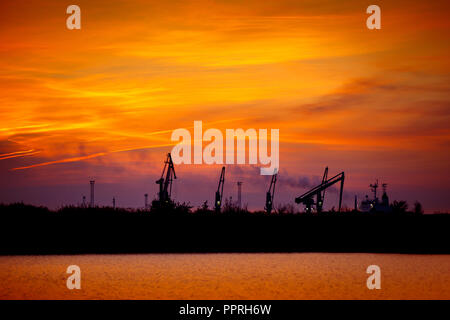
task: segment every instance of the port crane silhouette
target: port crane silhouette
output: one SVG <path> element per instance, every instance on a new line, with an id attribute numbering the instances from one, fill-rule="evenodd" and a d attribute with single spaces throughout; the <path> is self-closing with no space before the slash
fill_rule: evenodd
<path id="1" fill-rule="evenodd" d="M 166 204 L 171 201 L 171 197 L 172 185 L 173 179 L 177 179 L 172 158 L 169 152 L 165 161 L 164 166 L 161 177 L 161 178 L 155 182 L 160 185 L 159 186 L 158 199 L 161 204 Z"/>
<path id="2" fill-rule="evenodd" d="M 219 182 L 217 190 L 215 194 L 215 211 L 220 213 L 221 209 L 223 195 L 223 191 L 225 179 L 225 166 L 223 166 L 221 172 L 220 179 L 219 177 Z"/>
<path id="3" fill-rule="evenodd" d="M 265 209 L 267 213 L 267 214 L 271 214 L 273 207 L 273 201 L 274 197 L 275 189 L 277 178 L 277 173 L 276 173 L 272 175 L 271 182 L 268 190 L 266 194 L 266 200 Z"/>
<path id="4" fill-rule="evenodd" d="M 315 205 L 318 213 L 322 212 L 325 193 L 326 189 L 339 182 L 340 183 L 339 207 L 338 212 L 340 212 L 342 203 L 343 188 L 344 184 L 345 176 L 344 171 L 338 174 L 329 179 L 328 178 L 328 167 L 326 167 L 323 176 L 322 183 L 300 196 L 295 199 L 296 204 L 305 204 L 307 214 L 312 212 L 312 206 Z M 314 197 L 317 199 L 314 202 Z"/>
<path id="5" fill-rule="evenodd" d="M 378 178 L 374 184 L 370 184 L 369 186 L 371 189 L 371 190 L 374 194 L 374 201 L 377 201 L 378 197 L 377 199 L 377 188 L 379 187 L 378 180 Z M 387 187 L 387 184 L 383 184 L 386 185 Z"/>
<path id="6" fill-rule="evenodd" d="M 322 212 L 323 204 L 325 197 L 326 188 L 322 190 L 324 191 L 318 193 L 317 196 L 317 212 Z M 323 176 L 321 185 L 322 184 L 324 184 L 328 177 L 328 167 L 326 167 Z"/>

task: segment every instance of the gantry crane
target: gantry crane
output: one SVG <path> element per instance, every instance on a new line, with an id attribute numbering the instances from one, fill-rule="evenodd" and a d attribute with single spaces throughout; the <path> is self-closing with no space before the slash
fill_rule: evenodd
<path id="1" fill-rule="evenodd" d="M 215 210 L 216 212 L 220 212 L 221 210 L 222 201 L 224 184 L 225 180 L 225 167 L 226 166 L 222 167 L 221 173 L 217 190 L 215 194 Z"/>
<path id="2" fill-rule="evenodd" d="M 266 200 L 265 209 L 267 213 L 267 214 L 271 214 L 273 207 L 273 203 L 275 188 L 276 183 L 277 179 L 277 173 L 276 173 L 272 175 L 272 177 L 271 182 L 268 190 L 266 194 Z"/>
<path id="3" fill-rule="evenodd" d="M 322 183 L 300 196 L 295 199 L 295 202 L 299 204 L 302 203 L 306 206 L 306 212 L 309 213 L 312 211 L 312 206 L 316 205 L 316 212 L 322 212 L 324 198 L 325 194 L 325 190 L 330 187 L 336 183 L 340 182 L 340 190 L 339 207 L 338 211 L 340 212 L 342 203 L 342 199 L 344 182 L 345 176 L 344 172 L 342 172 L 329 179 L 327 178 L 328 174 L 328 168 L 326 168 L 324 174 L 323 178 Z M 314 201 L 314 197 L 316 197 L 316 201 Z"/>
<path id="4" fill-rule="evenodd" d="M 326 189 L 322 190 L 324 191 L 318 193 L 317 196 L 317 206 L 316 204 L 317 211 L 318 213 L 322 212 L 323 204 L 324 202 Z M 322 182 L 321 184 L 324 184 L 328 177 L 328 167 L 326 167 L 324 172 Z"/>
<path id="5" fill-rule="evenodd" d="M 155 182 L 159 184 L 159 188 L 158 199 L 161 204 L 168 203 L 171 201 L 171 195 L 172 185 L 173 179 L 177 178 L 175 173 L 174 166 L 170 153 L 168 153 L 164 165 L 163 171 L 160 179 Z"/>

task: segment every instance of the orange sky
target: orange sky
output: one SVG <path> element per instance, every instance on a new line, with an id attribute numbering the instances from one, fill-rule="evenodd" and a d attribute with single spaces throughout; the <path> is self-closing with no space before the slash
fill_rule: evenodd
<path id="1" fill-rule="evenodd" d="M 327 164 L 331 173 L 344 170 L 348 178 L 346 182 L 347 202 L 351 206 L 353 194 L 363 195 L 368 192 L 367 185 L 377 178 L 389 183 L 392 197 L 413 202 L 419 199 L 429 211 L 450 209 L 449 138 L 450 101 L 449 96 L 449 1 L 378 1 L 382 14 L 382 30 L 368 30 L 365 25 L 367 1 L 161 1 L 54 1 L 1 1 L 0 6 L 0 159 L 0 202 L 24 201 L 54 205 L 79 201 L 81 186 L 93 177 L 100 183 L 108 184 L 125 206 L 140 206 L 141 194 L 157 192 L 154 183 L 160 171 L 165 152 L 170 151 L 170 134 L 174 128 L 191 128 L 194 120 L 203 120 L 204 127 L 227 128 L 280 128 L 280 174 L 294 178 L 319 176 Z M 183 166 L 179 168 L 188 182 L 179 181 L 178 197 L 184 200 L 192 199 L 186 185 L 205 184 L 205 193 L 214 185 L 218 172 L 216 167 Z M 66 9 L 71 3 L 81 6 L 82 30 L 66 30 Z M 252 195 L 248 189 L 248 203 L 256 208 L 265 195 L 258 190 Z M 305 190 L 292 188 L 278 198 L 286 202 Z M 63 194 L 54 193 L 61 185 L 76 191 Z M 147 190 L 138 189 L 131 195 L 128 191 L 131 184 Z M 55 197 L 44 198 L 42 189 L 52 193 Z M 113 195 L 105 192 L 105 205 Z M 236 172 L 234 178 L 251 173 Z M 229 195 L 234 195 L 235 187 L 229 187 Z"/>

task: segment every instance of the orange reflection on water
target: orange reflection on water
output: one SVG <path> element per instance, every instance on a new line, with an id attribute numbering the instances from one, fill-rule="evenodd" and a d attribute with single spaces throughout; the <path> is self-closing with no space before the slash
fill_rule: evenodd
<path id="1" fill-rule="evenodd" d="M 352 254 L 302 253 L 299 254 L 166 254 L 110 255 L 46 256 L 34 256 L 0 257 L 0 299 L 6 299 L 450 299 L 450 255 Z M 380 265 L 382 274 L 381 290 L 368 290 L 366 286 L 366 267 L 372 264 Z M 81 267 L 81 290 L 68 290 L 66 286 L 66 269 L 71 263 Z"/>

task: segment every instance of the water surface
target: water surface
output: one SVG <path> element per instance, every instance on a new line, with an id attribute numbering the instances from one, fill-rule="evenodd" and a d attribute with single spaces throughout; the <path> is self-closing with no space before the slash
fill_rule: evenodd
<path id="1" fill-rule="evenodd" d="M 26 256 L 0 256 L 0 299 L 6 299 L 450 299 L 450 255 L 410 255 L 390 254 L 302 253 L 284 254 L 165 254 Z M 381 290 L 368 290 L 366 286 L 366 267 L 373 264 L 380 266 L 382 273 Z M 81 290 L 68 290 L 66 286 L 66 267 L 75 264 L 81 268 Z"/>

